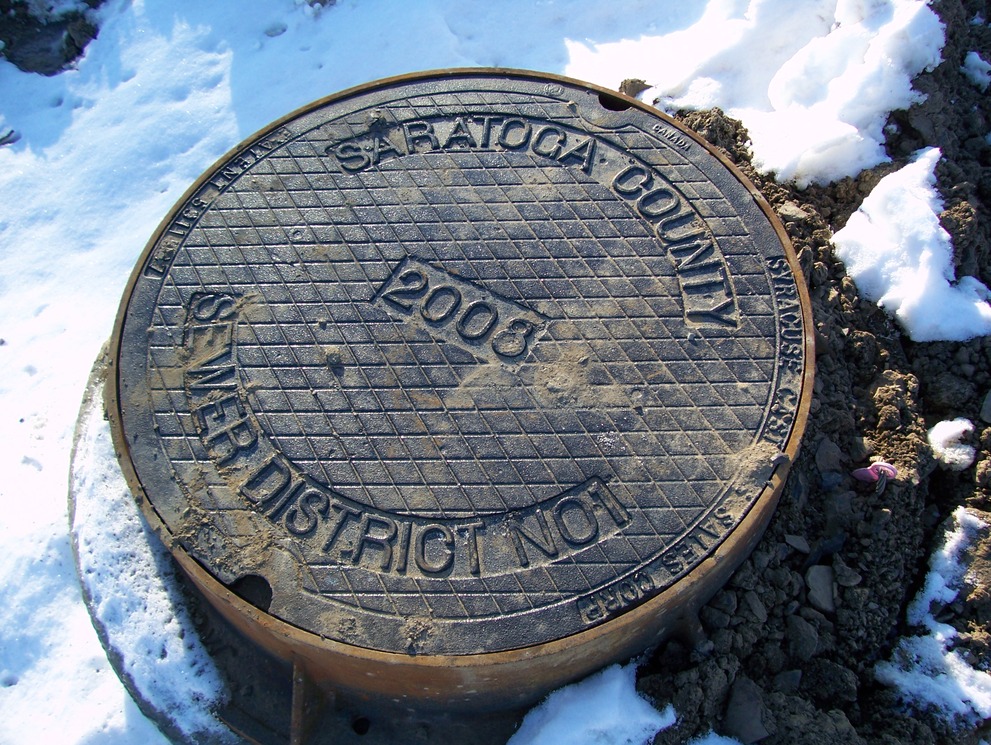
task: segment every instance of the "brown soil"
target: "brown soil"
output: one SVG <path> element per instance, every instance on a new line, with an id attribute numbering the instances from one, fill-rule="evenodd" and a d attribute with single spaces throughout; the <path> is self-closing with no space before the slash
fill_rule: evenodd
<path id="1" fill-rule="evenodd" d="M 991 100 L 959 71 L 968 50 L 991 58 L 991 27 L 969 23 L 979 13 L 989 20 L 991 8 L 982 0 L 938 0 L 932 5 L 948 27 L 942 65 L 914 81 L 928 100 L 890 117 L 888 150 L 893 162 L 828 186 L 798 190 L 757 174 L 749 164 L 746 130 L 717 110 L 683 113 L 680 119 L 726 152 L 755 181 L 783 219 L 806 272 L 817 333 L 815 396 L 801 453 L 783 493 L 780 506 L 761 544 L 720 593 L 700 612 L 703 641 L 670 640 L 640 670 L 638 688 L 658 706 L 673 703 L 679 717 L 677 725 L 658 734 L 654 743 L 674 745 L 711 730 L 766 745 L 831 745 L 835 743 L 976 745 L 990 730 L 956 729 L 929 712 L 910 712 L 872 675 L 876 662 L 887 658 L 905 626 L 905 609 L 925 576 L 927 557 L 942 535 L 942 523 L 958 505 L 991 511 L 991 427 L 980 419 L 981 404 L 991 389 L 991 336 L 964 343 L 913 343 L 872 303 L 862 300 L 834 254 L 830 240 L 881 177 L 897 169 L 919 148 L 938 145 L 944 154 L 937 174 L 946 209 L 940 219 L 954 240 L 957 276 L 972 275 L 991 285 L 991 149 L 985 137 L 991 130 Z M 978 576 L 939 617 L 963 631 L 964 645 L 976 666 L 991 670 L 991 594 Z M 961 416 L 976 423 L 977 462 L 962 472 L 937 469 L 925 432 L 939 420 Z M 851 469 L 868 464 L 872 455 L 897 465 L 899 477 L 880 494 L 849 477 Z M 834 608 L 810 591 L 809 570 L 835 578 Z M 974 548 L 975 573 L 988 575 L 989 544 Z"/>

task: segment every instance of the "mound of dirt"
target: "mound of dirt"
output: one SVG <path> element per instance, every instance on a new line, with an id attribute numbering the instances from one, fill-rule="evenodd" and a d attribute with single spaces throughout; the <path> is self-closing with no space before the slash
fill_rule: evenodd
<path id="1" fill-rule="evenodd" d="M 991 402 L 981 411 L 991 388 L 991 336 L 964 343 L 913 343 L 872 303 L 862 300 L 834 253 L 830 240 L 882 177 L 900 167 L 921 147 L 938 146 L 944 155 L 936 175 L 946 205 L 940 221 L 953 238 L 957 276 L 972 275 L 991 286 L 991 115 L 991 99 L 960 72 L 967 51 L 991 49 L 991 26 L 970 22 L 989 8 L 979 0 L 943 0 L 932 5 L 947 27 L 942 65 L 914 81 L 927 100 L 890 116 L 888 146 L 892 162 L 828 186 L 799 190 L 755 173 L 749 162 L 746 129 L 717 110 L 681 113 L 681 120 L 725 152 L 756 183 L 780 215 L 799 254 L 811 292 L 817 344 L 815 396 L 802 449 L 771 525 L 754 553 L 700 613 L 700 629 L 662 645 L 640 671 L 639 689 L 659 707 L 673 702 L 680 718 L 676 726 L 657 734 L 655 744 L 674 745 L 711 730 L 763 745 L 801 745 L 926 743 L 976 745 L 989 729 L 958 731 L 930 713 L 907 713 L 892 691 L 874 680 L 874 665 L 887 657 L 905 629 L 905 610 L 926 574 L 926 559 L 942 536 L 941 524 L 960 504 L 975 510 L 991 510 Z M 991 545 L 974 548 L 974 580 L 939 619 L 959 628 L 972 662 L 991 670 L 991 595 L 985 582 Z M 960 472 L 938 469 L 925 433 L 939 420 L 965 416 L 978 426 L 972 443 L 978 452 L 974 465 Z M 868 463 L 872 455 L 896 465 L 900 476 L 880 492 L 851 478 L 850 471 Z"/>

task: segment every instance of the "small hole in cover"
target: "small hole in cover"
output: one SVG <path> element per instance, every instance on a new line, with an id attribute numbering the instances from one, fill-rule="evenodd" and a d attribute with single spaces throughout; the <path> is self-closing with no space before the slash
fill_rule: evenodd
<path id="1" fill-rule="evenodd" d="M 271 604 L 273 593 L 269 582 L 262 576 L 249 574 L 239 578 L 230 584 L 228 588 L 242 599 L 263 611 L 267 612 Z"/>
<path id="2" fill-rule="evenodd" d="M 598 96 L 600 104 L 605 108 L 612 111 L 623 111 L 628 109 L 632 105 L 627 101 L 619 97 L 601 91 Z"/>

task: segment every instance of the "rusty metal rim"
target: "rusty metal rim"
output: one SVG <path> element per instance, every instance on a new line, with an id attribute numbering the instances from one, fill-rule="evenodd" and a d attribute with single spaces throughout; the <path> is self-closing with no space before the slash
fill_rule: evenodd
<path id="1" fill-rule="evenodd" d="M 809 295 L 795 251 L 781 222 L 757 187 L 719 150 L 659 110 L 624 94 L 560 75 L 505 68 L 452 68 L 405 74 L 358 85 L 307 104 L 255 132 L 218 159 L 179 198 L 148 241 L 125 288 L 111 337 L 110 366 L 105 395 L 113 440 L 126 479 L 152 525 L 191 579 L 236 627 L 267 648 L 301 662 L 315 681 L 356 687 L 372 696 L 393 697 L 378 681 L 394 677 L 403 680 L 426 670 L 478 683 L 473 690 L 458 682 L 443 691 L 408 685 L 408 698 L 443 705 L 462 688 L 467 701 L 491 709 L 494 693 L 504 694 L 508 682 L 517 689 L 510 697 L 513 705 L 532 702 L 549 688 L 585 675 L 611 660 L 631 656 L 660 640 L 716 592 L 756 545 L 772 516 L 790 466 L 797 455 L 811 404 L 814 369 L 814 333 Z M 600 625 L 557 640 L 493 653 L 419 656 L 378 651 L 329 640 L 285 622 L 253 606 L 234 594 L 179 546 L 147 495 L 136 473 L 123 431 L 118 368 L 122 330 L 132 294 L 147 256 L 184 203 L 205 184 L 213 170 L 249 144 L 292 120 L 330 103 L 386 86 L 452 76 L 485 76 L 496 75 L 561 83 L 582 88 L 624 108 L 637 108 L 668 123 L 710 153 L 748 191 L 775 231 L 795 279 L 803 321 L 805 365 L 794 423 L 781 459 L 766 485 L 729 537 L 682 579 L 644 604 Z M 340 675 L 341 662 L 359 662 L 364 685 L 355 686 L 354 678 Z M 666 621 L 658 622 L 673 606 L 678 614 Z"/>
<path id="2" fill-rule="evenodd" d="M 615 660 L 630 659 L 675 632 L 691 633 L 698 608 L 720 589 L 756 545 L 773 514 L 785 476 L 783 465 L 774 475 L 756 504 L 738 526 L 739 540 L 728 539 L 686 577 L 639 607 L 596 627 L 559 640 L 505 651 L 471 655 L 403 655 L 353 646 L 317 636 L 259 610 L 229 590 L 181 549 L 172 551 L 180 566 L 229 622 L 242 633 L 283 658 L 299 664 L 316 684 L 328 689 L 345 689 L 380 703 L 429 708 L 500 709 L 531 705 L 549 690 L 578 679 Z"/>

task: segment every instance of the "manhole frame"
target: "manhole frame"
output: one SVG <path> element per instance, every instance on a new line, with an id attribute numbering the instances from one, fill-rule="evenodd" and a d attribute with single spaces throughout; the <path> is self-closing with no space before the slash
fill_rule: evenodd
<path id="1" fill-rule="evenodd" d="M 630 658 L 653 645 L 691 619 L 701 605 L 717 592 L 758 543 L 777 505 L 790 465 L 797 457 L 811 402 L 814 371 L 814 332 L 809 295 L 797 257 L 785 229 L 762 194 L 723 153 L 667 115 L 629 96 L 581 81 L 546 73 L 496 68 L 456 68 L 406 74 L 359 85 L 309 103 L 264 127 L 224 154 L 187 189 L 157 227 L 138 260 L 125 289 L 111 339 L 110 370 L 105 394 L 114 444 L 125 477 L 151 526 L 195 585 L 234 627 L 259 645 L 298 666 L 316 684 L 326 690 L 345 690 L 357 696 L 405 706 L 463 710 L 494 710 L 528 705 L 553 688 L 581 677 L 610 662 Z M 461 655 L 406 655 L 369 649 L 331 640 L 287 623 L 259 609 L 232 592 L 181 547 L 157 513 L 134 468 L 123 430 L 118 371 L 123 326 L 132 294 L 148 257 L 185 202 L 204 186 L 216 169 L 251 143 L 305 113 L 383 86 L 445 78 L 453 75 L 521 77 L 582 88 L 621 108 L 635 107 L 662 120 L 709 152 L 747 191 L 770 224 L 781 245 L 795 281 L 804 332 L 804 366 L 793 424 L 784 449 L 760 494 L 729 535 L 685 576 L 646 602 L 596 626 L 553 641 L 497 652 Z"/>

